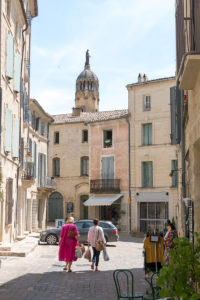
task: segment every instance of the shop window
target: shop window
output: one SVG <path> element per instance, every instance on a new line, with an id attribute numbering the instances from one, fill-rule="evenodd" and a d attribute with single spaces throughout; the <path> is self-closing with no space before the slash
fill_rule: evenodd
<path id="1" fill-rule="evenodd" d="M 104 148 L 112 147 L 113 141 L 113 139 L 112 130 L 104 130 L 103 133 L 103 138 Z"/>
<path id="2" fill-rule="evenodd" d="M 54 144 L 59 144 L 59 132 L 54 132 Z"/>
<path id="3" fill-rule="evenodd" d="M 88 130 L 83 130 L 82 133 L 82 143 L 87 143 L 88 141 Z"/>

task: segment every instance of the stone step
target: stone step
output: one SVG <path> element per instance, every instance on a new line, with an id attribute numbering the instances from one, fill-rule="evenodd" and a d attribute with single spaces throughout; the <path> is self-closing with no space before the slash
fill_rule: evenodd
<path id="1" fill-rule="evenodd" d="M 7 245 L 2 245 L 4 246 L 0 246 L 0 251 L 11 251 L 11 245 L 5 246 Z"/>
<path id="2" fill-rule="evenodd" d="M 20 241 L 26 238 L 26 236 L 24 235 L 20 236 L 17 236 L 17 240 Z"/>
<path id="3" fill-rule="evenodd" d="M 35 249 L 38 245 L 38 241 L 36 238 L 32 237 L 26 237 L 26 238 L 20 241 L 15 242 L 10 248 L 10 249 L 6 251 L 5 249 L 0 250 L 0 256 L 11 256 L 24 257 L 26 256 Z"/>

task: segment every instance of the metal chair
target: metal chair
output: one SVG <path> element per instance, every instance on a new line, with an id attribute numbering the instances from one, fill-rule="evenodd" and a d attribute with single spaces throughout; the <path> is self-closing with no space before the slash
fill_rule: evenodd
<path id="1" fill-rule="evenodd" d="M 161 289 L 160 287 L 156 285 L 156 280 L 159 275 L 159 272 L 154 272 L 151 276 L 149 281 L 146 277 L 145 279 L 148 283 L 150 286 L 152 293 L 151 295 L 144 295 L 143 298 L 145 300 L 155 300 L 160 299 L 159 293 Z"/>
<path id="2" fill-rule="evenodd" d="M 118 269 L 113 272 L 113 275 L 114 281 L 116 288 L 118 300 L 121 299 L 143 299 L 143 295 L 141 294 L 134 293 L 134 277 L 132 272 L 130 271 L 132 270 L 124 269 Z"/>

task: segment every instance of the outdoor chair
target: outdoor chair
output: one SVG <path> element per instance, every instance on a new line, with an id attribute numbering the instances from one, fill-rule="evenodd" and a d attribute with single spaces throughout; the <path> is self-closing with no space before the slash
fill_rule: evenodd
<path id="1" fill-rule="evenodd" d="M 132 272 L 130 271 L 132 270 L 124 269 L 118 269 L 113 272 L 113 275 L 114 281 L 116 288 L 118 300 L 121 299 L 143 299 L 143 295 L 141 294 L 134 293 L 134 277 Z"/>
<path id="2" fill-rule="evenodd" d="M 145 300 L 155 300 L 160 299 L 159 293 L 161 289 L 160 287 L 156 285 L 156 280 L 159 275 L 159 272 L 155 272 L 151 275 L 150 279 L 145 278 L 145 279 L 150 286 L 152 294 L 148 295 L 144 295 L 143 298 Z"/>

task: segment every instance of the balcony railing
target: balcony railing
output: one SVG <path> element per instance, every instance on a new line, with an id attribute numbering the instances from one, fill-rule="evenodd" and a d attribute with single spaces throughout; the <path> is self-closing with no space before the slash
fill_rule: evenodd
<path id="1" fill-rule="evenodd" d="M 26 173 L 22 175 L 22 180 L 30 180 L 28 181 L 34 180 L 34 176 L 30 174 L 26 174 Z"/>
<path id="2" fill-rule="evenodd" d="M 41 179 L 38 186 L 39 188 L 52 189 L 52 190 L 56 189 L 56 180 L 55 178 L 47 177 L 45 179 L 44 177 L 42 181 Z"/>
<path id="3" fill-rule="evenodd" d="M 97 179 L 95 180 L 91 180 L 90 183 L 90 193 L 119 193 L 120 191 L 120 179 Z"/>

